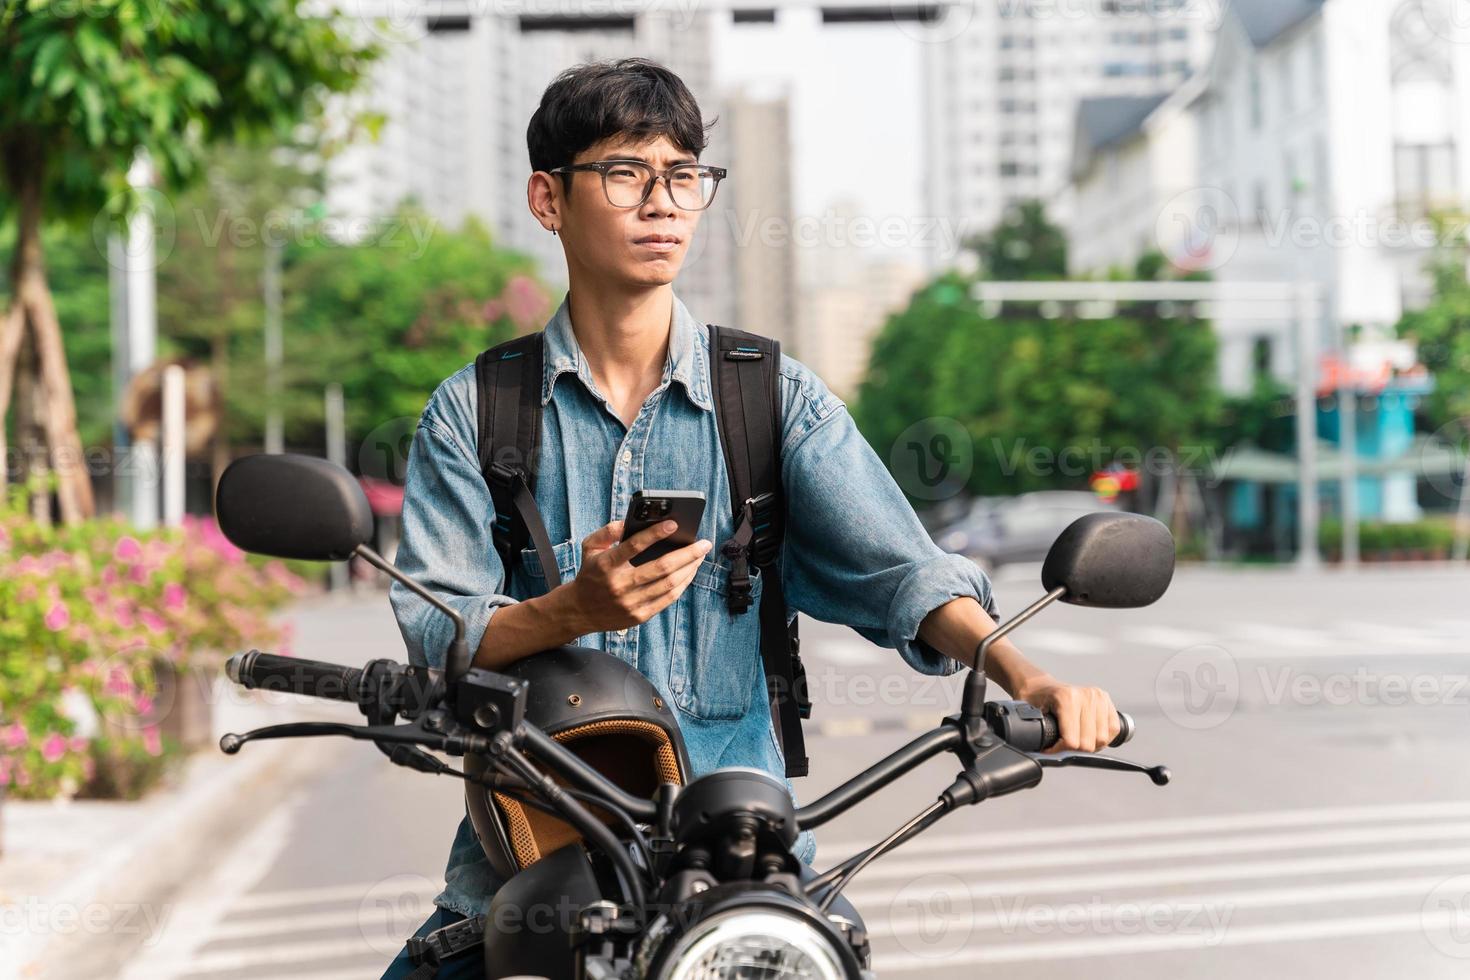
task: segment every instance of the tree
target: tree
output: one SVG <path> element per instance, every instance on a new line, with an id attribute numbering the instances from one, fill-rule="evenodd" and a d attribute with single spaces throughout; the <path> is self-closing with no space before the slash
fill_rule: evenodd
<path id="1" fill-rule="evenodd" d="M 48 452 L 36 465 L 55 468 L 61 518 L 70 523 L 90 515 L 94 504 L 77 432 L 75 404 L 58 315 L 47 279 L 41 230 L 47 215 L 83 222 L 101 214 L 120 220 L 141 202 L 128 191 L 126 175 L 138 152 L 146 152 L 168 186 L 180 186 L 194 176 L 205 147 L 224 138 L 284 137 L 297 122 L 318 112 L 325 94 L 350 90 L 359 80 L 378 49 L 352 41 L 327 18 L 304 16 L 296 0 L 105 0 L 64 6 L 44 0 L 12 0 L 0 14 L 0 176 L 4 203 L 15 210 L 16 240 L 10 273 L 11 302 L 0 323 L 0 424 L 8 417 L 13 390 L 31 388 Z M 29 398 L 18 403 L 17 436 L 28 424 Z M 21 349 L 27 342 L 33 352 L 17 378 Z"/>
<path id="2" fill-rule="evenodd" d="M 975 451 L 968 489 L 977 495 L 1085 486 L 1092 467 L 1157 449 L 1174 457 L 1182 446 L 1204 442 L 1220 406 L 1216 389 L 1215 338 L 1208 325 L 1160 303 L 1126 303 L 1102 318 L 1044 317 L 1034 304 L 1007 304 L 990 316 L 970 299 L 969 282 L 950 272 L 914 295 L 908 308 L 891 318 L 876 338 L 867 374 L 852 411 L 864 435 L 876 446 L 889 446 L 909 425 L 931 416 L 957 419 L 967 430 Z M 1056 279 L 1065 276 L 1065 241 L 1038 206 L 1027 205 L 989 237 L 975 241 L 984 274 L 997 279 Z M 1163 263 L 1146 255 L 1128 277 L 1152 278 L 1162 274 Z"/>

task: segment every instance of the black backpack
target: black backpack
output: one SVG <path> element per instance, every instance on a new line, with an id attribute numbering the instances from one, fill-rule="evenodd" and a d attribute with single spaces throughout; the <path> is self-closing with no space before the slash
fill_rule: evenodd
<path id="1" fill-rule="evenodd" d="M 751 606 L 749 565 L 759 568 L 765 583 L 759 611 L 761 646 L 773 722 L 785 758 L 787 777 L 808 775 L 801 721 L 811 715 L 805 673 L 799 656 L 798 617 L 788 618 L 778 563 L 786 515 L 781 480 L 780 343 L 772 338 L 710 324 L 712 382 L 720 440 L 728 471 L 735 532 L 720 548 L 731 564 L 727 602 L 731 613 L 744 614 Z M 552 546 L 534 498 L 540 432 L 543 334 L 539 332 L 515 338 L 482 352 L 476 359 L 478 398 L 478 458 L 497 513 L 492 536 L 508 577 L 522 548 L 534 546 L 550 589 L 561 581 Z"/>

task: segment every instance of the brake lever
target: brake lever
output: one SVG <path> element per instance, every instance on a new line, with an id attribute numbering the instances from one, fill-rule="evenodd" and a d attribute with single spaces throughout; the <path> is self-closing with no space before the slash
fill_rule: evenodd
<path id="1" fill-rule="evenodd" d="M 227 754 L 236 754 L 246 742 L 269 739 L 337 735 L 354 739 L 408 746 L 420 746 L 435 749 L 453 755 L 488 751 L 489 739 L 474 733 L 448 732 L 441 731 L 445 721 L 436 712 L 407 724 L 385 725 L 356 725 L 332 722 L 295 722 L 262 727 L 242 734 L 228 733 L 220 737 L 220 749 Z"/>
<path id="2" fill-rule="evenodd" d="M 1171 774 L 1166 766 L 1160 765 L 1151 767 L 1115 757 L 1081 752 L 1065 751 L 1051 754 L 1045 753 L 1029 752 L 1023 753 L 1043 767 L 1061 767 L 1072 766 L 1128 772 L 1138 772 L 1148 775 L 1155 785 L 1164 786 L 1170 782 Z"/>

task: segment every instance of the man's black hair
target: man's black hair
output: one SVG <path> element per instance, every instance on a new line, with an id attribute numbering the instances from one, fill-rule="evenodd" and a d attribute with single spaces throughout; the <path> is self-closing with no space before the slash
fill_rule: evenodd
<path id="1" fill-rule="evenodd" d="M 563 71 L 550 83 L 528 125 L 527 140 L 532 171 L 545 171 L 573 163 L 578 153 L 606 138 L 626 135 L 641 143 L 665 136 L 679 148 L 698 159 L 708 144 L 706 132 L 714 123 L 704 124 L 700 107 L 681 79 L 666 67 L 646 58 L 628 58 L 583 64 Z M 571 173 L 562 173 L 563 186 L 569 193 Z"/>

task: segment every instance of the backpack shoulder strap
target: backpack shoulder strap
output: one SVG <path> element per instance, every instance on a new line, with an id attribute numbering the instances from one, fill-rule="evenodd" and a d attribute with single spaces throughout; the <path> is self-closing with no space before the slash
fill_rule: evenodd
<path id="1" fill-rule="evenodd" d="M 503 565 L 506 586 L 527 540 L 533 543 L 549 588 L 560 584 L 560 574 L 548 534 L 535 501 L 534 492 L 541 426 L 541 389 L 543 374 L 543 337 L 540 331 L 504 342 L 485 351 L 476 358 L 477 398 L 477 452 L 482 473 L 490 491 L 497 516 L 491 534 Z"/>
<path id="2" fill-rule="evenodd" d="M 800 653 L 796 618 L 788 621 L 779 563 L 786 513 L 781 477 L 780 449 L 783 424 L 780 390 L 780 343 L 775 339 L 710 323 L 711 374 L 721 444 L 728 474 L 736 530 L 721 552 L 732 561 L 727 599 L 731 613 L 743 613 L 751 606 L 749 564 L 760 568 L 764 582 L 760 609 L 762 653 L 773 721 L 786 761 L 786 776 L 807 775 L 808 766 L 800 720 L 811 714 Z"/>

